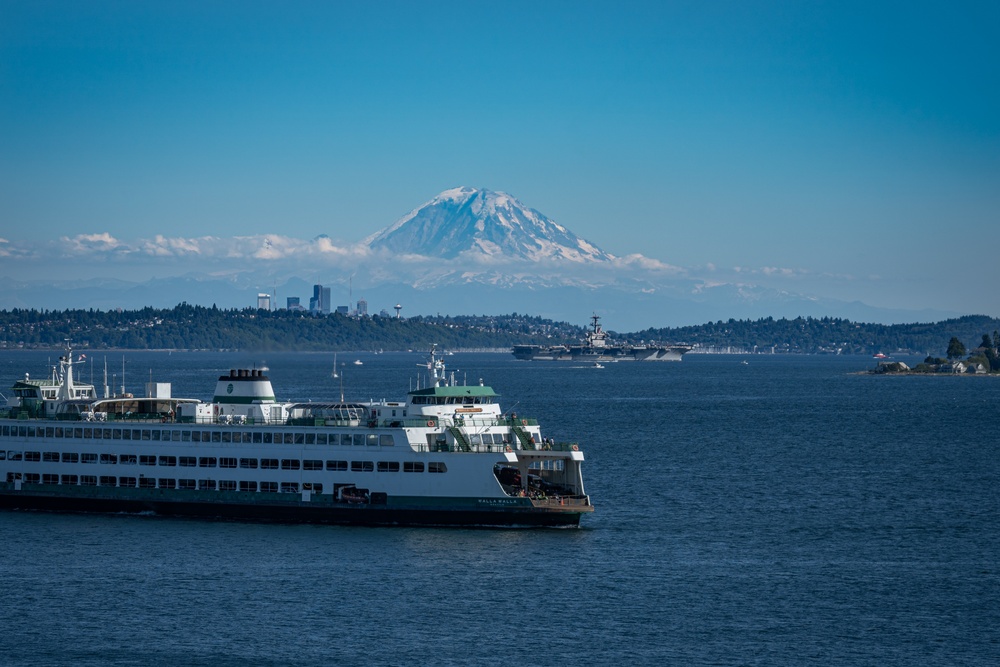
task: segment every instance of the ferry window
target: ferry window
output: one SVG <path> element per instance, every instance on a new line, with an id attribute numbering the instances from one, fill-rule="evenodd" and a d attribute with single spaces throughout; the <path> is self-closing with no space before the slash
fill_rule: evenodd
<path id="1" fill-rule="evenodd" d="M 103 429 L 103 439 L 112 439 L 112 429 L 108 428 L 104 428 L 106 429 Z"/>
<path id="2" fill-rule="evenodd" d="M 237 491 L 237 484 L 235 480 L 219 480 L 219 491 Z"/>
<path id="3" fill-rule="evenodd" d="M 59 438 L 63 438 L 63 431 L 62 427 L 55 427 L 55 437 Z M 20 436 L 26 436 L 25 427 L 20 427 Z"/>
<path id="4" fill-rule="evenodd" d="M 113 476 L 100 476 L 100 486 L 116 486 L 117 478 Z"/>
<path id="5" fill-rule="evenodd" d="M 95 453 L 82 453 L 81 456 L 81 463 L 92 464 L 96 464 L 98 460 L 98 455 Z"/>
<path id="6" fill-rule="evenodd" d="M 258 465 L 257 459 L 253 458 L 240 458 L 240 468 L 249 469 L 256 469 Z"/>
<path id="7" fill-rule="evenodd" d="M 24 453 L 24 461 L 29 462 L 41 462 L 41 452 L 33 452 L 29 451 Z"/>
<path id="8" fill-rule="evenodd" d="M 74 485 L 78 484 L 78 479 L 77 475 L 62 475 L 62 484 L 70 485 Z"/>
<path id="9" fill-rule="evenodd" d="M 119 487 L 135 488 L 137 484 L 137 479 L 134 477 L 119 477 Z"/>
<path id="10" fill-rule="evenodd" d="M 293 444 L 293 434 L 289 433 L 285 433 L 284 436 L 284 444 Z"/>
<path id="11" fill-rule="evenodd" d="M 55 474 L 42 474 L 42 484 L 59 484 L 59 476 Z"/>
<path id="12" fill-rule="evenodd" d="M 161 441 L 161 431 L 157 430 L 151 431 L 152 441 Z M 169 441 L 169 431 L 164 431 L 165 438 L 162 439 Z"/>
<path id="13" fill-rule="evenodd" d="M 121 429 L 117 428 L 115 428 L 112 433 L 112 437 L 113 439 L 118 440 L 122 439 L 122 433 Z"/>
<path id="14" fill-rule="evenodd" d="M 445 473 L 447 470 L 446 466 L 444 462 L 430 462 L 428 465 L 428 473 Z"/>
<path id="15" fill-rule="evenodd" d="M 187 431 L 180 432 L 178 431 L 174 431 L 173 440 L 178 441 L 189 442 L 191 439 L 191 432 Z"/>
<path id="16" fill-rule="evenodd" d="M 219 468 L 237 468 L 237 458 L 224 457 L 219 459 Z"/>
<path id="17" fill-rule="evenodd" d="M 118 456 L 114 454 L 102 453 L 100 456 L 100 463 L 105 464 L 116 464 L 118 460 Z"/>
<path id="18" fill-rule="evenodd" d="M 149 466 L 156 466 L 156 457 L 151 455 L 139 455 L 139 461 L 140 465 Z"/>
<path id="19" fill-rule="evenodd" d="M 62 455 L 62 462 L 67 463 L 79 463 L 79 454 L 74 452 L 64 452 Z"/>
<path id="20" fill-rule="evenodd" d="M 80 485 L 87 486 L 97 486 L 97 477 L 95 476 L 84 475 L 80 477 Z"/>
<path id="21" fill-rule="evenodd" d="M 299 493 L 299 487 L 298 483 L 292 482 L 281 482 L 281 493 Z"/>
<path id="22" fill-rule="evenodd" d="M 232 435 L 229 431 L 225 431 L 221 433 L 223 443 L 231 443 L 232 441 Z"/>
<path id="23" fill-rule="evenodd" d="M 371 461 L 351 461 L 351 470 L 355 472 L 374 472 L 374 463 Z"/>
<path id="24" fill-rule="evenodd" d="M 7 454 L 6 450 L 0 450 L 0 461 L 6 460 L 6 454 Z"/>
<path id="25" fill-rule="evenodd" d="M 328 460 L 326 463 L 326 471 L 347 471 L 348 467 L 347 461 L 333 460 Z"/>
<path id="26" fill-rule="evenodd" d="M 254 481 L 239 481 L 239 490 L 245 492 L 257 492 L 257 483 Z"/>
<path id="27" fill-rule="evenodd" d="M 304 460 L 302 463 L 303 470 L 323 470 L 323 462 L 319 460 Z"/>
<path id="28" fill-rule="evenodd" d="M 172 489 L 176 488 L 176 479 L 170 478 L 160 478 L 158 481 L 158 488 L 163 489 Z"/>
<path id="29" fill-rule="evenodd" d="M 278 459 L 260 459 L 260 467 L 263 469 L 278 469 Z"/>
<path id="30" fill-rule="evenodd" d="M 133 439 L 137 439 L 134 437 L 136 433 L 140 433 L 141 440 L 148 441 L 151 439 L 150 430 L 144 429 L 140 431 L 133 431 Z"/>
<path id="31" fill-rule="evenodd" d="M 216 486 L 215 480 L 207 479 L 198 480 L 198 489 L 205 491 L 205 490 L 210 491 L 215 490 Z"/>
<path id="32" fill-rule="evenodd" d="M 298 460 L 285 459 L 281 461 L 281 468 L 285 470 L 298 470 L 300 467 L 300 461 Z"/>
<path id="33" fill-rule="evenodd" d="M 470 434 L 470 444 L 475 445 L 479 445 L 483 444 L 482 441 L 482 436 L 479 434 Z"/>
<path id="34" fill-rule="evenodd" d="M 278 491 L 278 487 L 277 482 L 260 482 L 260 492 L 276 493 Z"/>
<path id="35" fill-rule="evenodd" d="M 87 427 L 83 429 L 83 437 L 89 439 L 93 437 L 93 430 L 94 429 Z"/>
<path id="36" fill-rule="evenodd" d="M 379 441 L 377 434 L 367 434 L 366 439 L 366 444 L 369 446 L 377 446 Z"/>
<path id="37" fill-rule="evenodd" d="M 258 444 L 262 443 L 262 433 L 260 432 L 253 432 L 252 436 L 253 440 L 253 443 Z"/>
<path id="38" fill-rule="evenodd" d="M 303 433 L 294 433 L 294 444 L 301 445 L 305 443 L 305 437 Z M 286 443 L 287 441 L 287 435 L 286 437 Z"/>
<path id="39" fill-rule="evenodd" d="M 147 478 L 143 477 L 139 479 L 139 488 L 156 488 L 156 478 Z"/>
<path id="40" fill-rule="evenodd" d="M 60 458 L 58 452 L 43 452 L 43 461 L 48 462 L 59 462 Z"/>
<path id="41" fill-rule="evenodd" d="M 8 460 L 13 461 L 21 461 L 23 458 L 23 453 L 19 451 L 8 451 Z"/>
<path id="42" fill-rule="evenodd" d="M 127 440 L 131 440 L 131 429 L 115 429 L 115 439 L 119 439 L 119 433 L 120 435 L 120 439 Z"/>
<path id="43" fill-rule="evenodd" d="M 221 440 L 221 432 L 217 431 L 213 431 L 212 434 L 212 442 L 215 443 L 219 443 Z"/>
<path id="44" fill-rule="evenodd" d="M 323 492 L 323 485 L 319 483 L 302 483 L 302 490 L 304 491 L 308 490 L 318 494 Z"/>
<path id="45" fill-rule="evenodd" d="M 305 444 L 309 445 L 316 444 L 316 433 L 306 433 L 305 436 Z"/>
<path id="46" fill-rule="evenodd" d="M 178 488 L 185 490 L 193 490 L 196 488 L 196 484 L 195 480 L 191 479 L 179 479 L 178 482 Z"/>
<path id="47" fill-rule="evenodd" d="M 139 440 L 143 439 L 141 436 L 141 430 L 139 429 L 133 429 L 132 432 L 132 440 Z M 144 439 L 148 440 L 148 437 Z"/>
<path id="48" fill-rule="evenodd" d="M 123 454 L 119 456 L 119 463 L 123 465 L 135 465 L 137 462 L 137 458 L 135 454 Z"/>
<path id="49" fill-rule="evenodd" d="M 365 438 L 364 434 L 352 434 L 352 441 L 354 446 L 361 446 L 365 444 Z"/>
<path id="50" fill-rule="evenodd" d="M 394 446 L 394 437 L 390 434 L 383 434 L 379 436 L 379 446 Z"/>
<path id="51" fill-rule="evenodd" d="M 159 466 L 177 466 L 177 460 L 175 456 L 159 456 Z"/>
<path id="52" fill-rule="evenodd" d="M 27 483 L 38 484 L 40 480 L 39 474 L 35 473 L 24 473 L 24 481 Z"/>
<path id="53" fill-rule="evenodd" d="M 201 457 L 199 460 L 199 467 L 217 467 L 217 459 L 214 457 Z"/>
<path id="54" fill-rule="evenodd" d="M 399 463 L 394 461 L 378 461 L 377 468 L 378 472 L 399 472 Z"/>
<path id="55" fill-rule="evenodd" d="M 190 456 L 180 456 L 179 459 L 179 465 L 182 467 L 196 467 L 196 457 Z"/>
<path id="56" fill-rule="evenodd" d="M 424 472 L 424 462 L 403 462 L 403 472 L 413 472 L 420 473 Z"/>
<path id="57" fill-rule="evenodd" d="M 328 445 L 327 434 L 325 433 L 316 434 L 316 444 L 323 445 Z M 308 443 L 308 436 L 307 438 L 307 445 Z"/>
<path id="58" fill-rule="evenodd" d="M 265 432 L 261 435 L 263 435 L 263 443 L 266 444 L 272 444 L 272 433 L 268 432 Z M 256 437 L 255 438 L 255 442 L 257 442 Z"/>

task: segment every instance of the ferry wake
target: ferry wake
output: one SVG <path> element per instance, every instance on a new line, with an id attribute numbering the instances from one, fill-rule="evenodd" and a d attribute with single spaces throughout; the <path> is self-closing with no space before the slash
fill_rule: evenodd
<path id="1" fill-rule="evenodd" d="M 47 379 L 17 379 L 7 406 L 0 413 L 0 507 L 52 511 L 117 512 L 291 522 L 370 525 L 509 526 L 578 526 L 582 516 L 594 510 L 580 474 L 584 455 L 577 444 L 544 438 L 537 420 L 501 412 L 497 395 L 489 385 L 458 385 L 433 347 L 428 362 L 428 380 L 399 401 L 289 403 L 276 400 L 270 379 L 259 369 L 234 369 L 218 378 L 212 402 L 172 397 L 169 383 L 148 383 L 145 397 L 109 394 L 105 380 L 104 397 L 98 397 L 95 386 L 74 381 L 73 351 L 69 348 Z"/>

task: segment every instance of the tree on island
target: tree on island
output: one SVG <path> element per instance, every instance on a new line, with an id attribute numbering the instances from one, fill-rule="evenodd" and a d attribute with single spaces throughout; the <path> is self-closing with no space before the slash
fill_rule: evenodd
<path id="1" fill-rule="evenodd" d="M 952 337 L 948 343 L 947 352 L 947 356 L 949 360 L 954 359 L 958 359 L 966 355 L 966 349 L 963 343 L 956 337 Z"/>

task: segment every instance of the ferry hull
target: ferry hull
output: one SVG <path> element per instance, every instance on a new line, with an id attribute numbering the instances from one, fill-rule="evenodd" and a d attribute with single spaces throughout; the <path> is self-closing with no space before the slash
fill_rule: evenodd
<path id="1" fill-rule="evenodd" d="M 257 499 L 248 503 L 246 498 L 199 500 L 192 498 L 172 498 L 155 490 L 143 494 L 139 490 L 129 497 L 45 492 L 32 488 L 14 489 L 12 483 L 0 484 L 0 509 L 79 513 L 133 514 L 154 514 L 160 516 L 225 520 L 371 526 L 514 527 L 575 527 L 579 525 L 581 515 L 593 511 L 591 506 L 568 508 L 538 508 L 527 504 L 490 506 L 494 499 L 454 499 L 448 504 L 430 503 L 425 499 L 389 501 L 384 505 L 336 503 L 319 500 L 308 502 L 297 500 L 297 496 L 268 502 Z"/>

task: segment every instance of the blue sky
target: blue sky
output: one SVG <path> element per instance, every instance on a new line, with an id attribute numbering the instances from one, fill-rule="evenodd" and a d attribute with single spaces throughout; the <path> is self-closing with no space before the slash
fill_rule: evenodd
<path id="1" fill-rule="evenodd" d="M 54 240 L 89 235 L 124 241 L 279 234 L 302 240 L 326 233 L 338 247 L 355 243 L 448 188 L 464 185 L 505 191 L 613 254 L 639 253 L 710 279 L 743 276 L 800 291 L 885 306 L 940 309 L 1000 315 L 998 243 L 1000 200 L 1000 6 L 995 3 L 739 2 L 15 2 L 0 0 L 0 275 L 85 274 L 109 269 L 88 256 L 68 254 Z M 163 261 L 131 264 L 131 278 L 173 270 Z"/>

